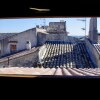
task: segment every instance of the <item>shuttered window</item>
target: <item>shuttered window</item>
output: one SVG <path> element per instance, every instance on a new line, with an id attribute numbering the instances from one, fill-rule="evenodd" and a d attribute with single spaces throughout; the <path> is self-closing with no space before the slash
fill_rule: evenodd
<path id="1" fill-rule="evenodd" d="M 15 44 L 11 44 L 10 47 L 10 49 L 11 53 L 16 51 L 17 47 Z"/>

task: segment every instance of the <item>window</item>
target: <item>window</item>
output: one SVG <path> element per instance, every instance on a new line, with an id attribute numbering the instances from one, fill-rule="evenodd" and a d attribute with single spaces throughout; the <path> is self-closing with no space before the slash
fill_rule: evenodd
<path id="1" fill-rule="evenodd" d="M 17 46 L 15 44 L 11 44 L 10 47 L 10 51 L 11 53 L 16 52 Z"/>

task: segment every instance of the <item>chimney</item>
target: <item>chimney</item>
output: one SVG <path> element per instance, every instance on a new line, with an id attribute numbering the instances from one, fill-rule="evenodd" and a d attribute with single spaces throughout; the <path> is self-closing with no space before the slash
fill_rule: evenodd
<path id="1" fill-rule="evenodd" d="M 97 18 L 91 18 L 90 21 L 89 34 L 89 38 L 92 43 L 97 43 L 97 36 L 98 38 L 97 32 L 98 34 L 97 27 Z"/>

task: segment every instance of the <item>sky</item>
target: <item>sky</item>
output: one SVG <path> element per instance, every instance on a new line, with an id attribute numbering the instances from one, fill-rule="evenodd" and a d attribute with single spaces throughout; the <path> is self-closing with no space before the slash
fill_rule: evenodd
<path id="1" fill-rule="evenodd" d="M 19 18 L 13 19 L 15 18 L 11 19 L 0 19 L 0 33 L 11 33 L 16 32 L 14 33 L 19 32 L 20 32 L 24 31 L 28 29 L 34 28 L 36 25 L 41 25 L 39 26 L 45 25 L 49 25 L 49 22 L 60 22 L 58 21 L 62 20 L 66 21 L 66 29 L 69 33 L 69 36 L 83 36 L 85 35 L 85 31 L 80 28 L 85 28 L 85 22 L 79 20 L 84 19 L 86 18 L 82 17 L 79 17 L 77 18 Z M 86 20 L 86 33 L 88 36 L 89 29 L 89 25 L 90 17 L 87 17 Z M 100 19 L 98 16 L 97 20 L 97 24 L 98 32 L 100 32 L 100 25 L 99 21 L 100 23 Z"/>

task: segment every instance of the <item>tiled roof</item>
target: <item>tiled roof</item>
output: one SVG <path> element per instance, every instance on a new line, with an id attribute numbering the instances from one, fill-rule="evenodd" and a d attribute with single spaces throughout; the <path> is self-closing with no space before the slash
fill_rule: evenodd
<path id="1" fill-rule="evenodd" d="M 94 46 L 98 53 L 100 54 L 100 44 L 94 44 Z"/>
<path id="2" fill-rule="evenodd" d="M 43 65 L 45 68 L 48 67 L 52 68 L 55 67 L 66 67 L 66 68 L 68 67 L 73 68 L 71 67 L 82 68 L 92 68 L 94 67 L 93 63 L 90 58 L 89 55 L 86 50 L 85 43 L 66 43 L 54 41 L 48 41 L 47 43 L 46 41 L 46 45 L 45 43 L 47 49 L 42 61 L 43 63 L 42 67 Z"/>
<path id="3" fill-rule="evenodd" d="M 32 68 L 26 67 L 11 67 L 7 68 L 0 68 L 0 74 L 13 74 L 28 75 L 59 75 L 63 76 L 61 75 L 70 76 L 100 76 L 100 68 L 78 68 L 80 69 L 74 68 L 36 68 L 30 67 Z"/>

